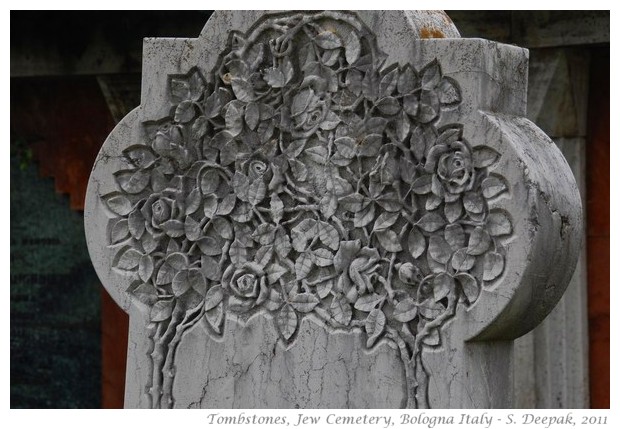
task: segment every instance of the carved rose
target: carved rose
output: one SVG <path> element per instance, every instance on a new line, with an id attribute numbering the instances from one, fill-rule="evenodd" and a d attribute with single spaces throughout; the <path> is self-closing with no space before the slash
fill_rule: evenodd
<path id="1" fill-rule="evenodd" d="M 316 132 L 327 116 L 329 111 L 323 96 L 319 96 L 312 88 L 304 88 L 293 97 L 291 107 L 291 116 L 293 120 L 293 129 L 301 136 L 307 137 Z"/>
<path id="2" fill-rule="evenodd" d="M 230 289 L 233 295 L 239 299 L 244 304 L 248 306 L 259 305 L 264 299 L 268 290 L 266 274 L 262 268 L 257 264 L 253 262 L 247 262 L 238 267 L 230 265 L 225 271 L 222 278 L 222 285 L 224 289 Z"/>
<path id="3" fill-rule="evenodd" d="M 453 200 L 461 194 L 472 189 L 475 177 L 474 169 L 471 152 L 468 146 L 462 141 L 457 141 L 447 145 L 442 145 L 436 146 L 432 149 L 428 159 L 426 168 L 432 170 L 440 180 L 446 193 L 446 200 L 449 201 Z"/>
<path id="4" fill-rule="evenodd" d="M 164 232 L 164 228 L 161 227 L 168 221 L 178 219 L 181 215 L 180 211 L 175 201 L 171 198 L 158 193 L 151 195 L 145 202 L 141 209 L 141 212 L 144 218 L 147 231 L 154 233 Z"/>

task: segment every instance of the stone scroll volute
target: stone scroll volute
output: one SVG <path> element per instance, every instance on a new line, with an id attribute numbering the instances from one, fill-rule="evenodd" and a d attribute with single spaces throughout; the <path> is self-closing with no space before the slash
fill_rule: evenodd
<path id="1" fill-rule="evenodd" d="M 145 41 L 142 104 L 119 124 L 101 149 L 89 183 L 85 216 L 89 248 L 96 270 L 111 295 L 131 316 L 126 406 L 149 408 L 190 407 L 220 408 L 317 407 L 510 407 L 511 340 L 535 327 L 560 299 L 574 268 L 580 241 L 581 208 L 574 178 L 554 143 L 524 117 L 528 51 L 479 39 L 463 39 L 442 13 L 370 12 L 215 12 L 198 39 L 149 39 Z M 446 38 L 422 39 L 425 27 Z"/>

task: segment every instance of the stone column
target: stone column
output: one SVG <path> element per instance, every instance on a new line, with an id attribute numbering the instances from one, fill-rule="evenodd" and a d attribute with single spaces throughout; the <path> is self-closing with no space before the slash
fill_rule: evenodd
<path id="1" fill-rule="evenodd" d="M 575 181 L 566 162 L 553 142 L 526 118 L 527 50 L 479 39 L 462 39 L 446 15 L 439 12 L 215 12 L 197 39 L 145 39 L 142 103 L 110 135 L 97 159 L 89 185 L 85 217 L 89 248 L 96 270 L 113 297 L 130 315 L 126 406 L 149 408 L 188 407 L 221 408 L 487 408 L 512 406 L 512 340 L 537 326 L 561 297 L 575 267 L 581 240 L 581 206 Z"/>

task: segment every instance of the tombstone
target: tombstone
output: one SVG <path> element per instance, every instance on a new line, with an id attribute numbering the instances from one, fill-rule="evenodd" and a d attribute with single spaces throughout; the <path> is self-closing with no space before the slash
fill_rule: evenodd
<path id="1" fill-rule="evenodd" d="M 511 408 L 512 402 L 513 341 L 539 324 L 561 297 L 575 266 L 581 239 L 581 205 L 575 181 L 558 148 L 526 116 L 528 50 L 480 39 L 462 39 L 447 16 L 440 12 L 364 11 L 280 12 L 236 11 L 214 13 L 197 39 L 145 39 L 141 105 L 122 120 L 104 143 L 90 178 L 85 213 L 88 247 L 98 275 L 114 299 L 130 316 L 125 405 L 130 408 Z"/>

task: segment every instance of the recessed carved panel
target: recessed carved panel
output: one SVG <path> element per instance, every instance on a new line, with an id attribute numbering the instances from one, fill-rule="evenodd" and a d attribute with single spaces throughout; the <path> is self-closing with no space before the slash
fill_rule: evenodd
<path id="1" fill-rule="evenodd" d="M 458 108 L 462 95 L 457 81 L 443 75 L 440 63 L 395 65 L 379 50 L 374 36 L 354 14 L 341 12 L 275 14 L 259 21 L 247 34 L 233 33 L 215 71 L 204 71 L 199 64 L 188 74 L 169 77 L 170 116 L 142 123 L 144 139 L 126 144 L 126 168 L 114 173 L 118 191 L 101 196 L 112 216 L 108 226 L 110 250 L 115 253 L 114 269 L 133 278 L 128 292 L 149 309 L 150 381 L 146 387 L 152 407 L 172 407 L 176 349 L 186 329 L 204 320 L 214 336 L 220 335 L 228 312 L 246 318 L 258 312 L 270 312 L 282 341 L 293 344 L 302 318 L 311 313 L 325 322 L 325 329 L 359 329 L 366 333 L 368 349 L 384 339 L 396 344 L 404 364 L 408 386 L 408 408 L 426 408 L 428 379 L 421 353 L 425 347 L 441 347 L 441 326 L 455 314 L 457 306 L 474 306 L 483 287 L 501 277 L 506 263 L 502 240 L 513 233 L 509 214 L 489 208 L 488 200 L 509 195 L 507 180 L 492 170 L 501 155 L 492 148 L 467 141 L 460 123 L 437 126 L 445 110 Z"/>

